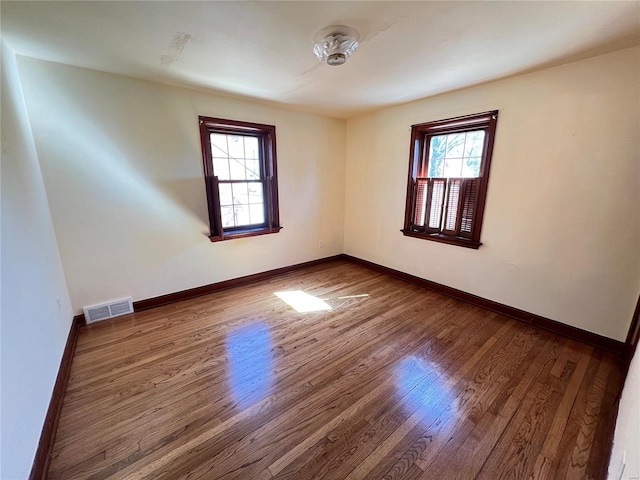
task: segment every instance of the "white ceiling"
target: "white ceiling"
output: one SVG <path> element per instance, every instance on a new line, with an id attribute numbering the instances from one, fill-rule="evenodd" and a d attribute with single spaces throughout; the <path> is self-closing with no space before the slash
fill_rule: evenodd
<path id="1" fill-rule="evenodd" d="M 339 117 L 347 117 L 368 110 L 425 97 L 524 72 L 531 71 L 640 44 L 640 2 L 585 1 L 571 2 L 335 2 L 315 1 L 293 2 L 93 2 L 1 2 L 2 37 L 17 54 L 155 81 L 241 95 Z M 333 24 L 353 25 L 361 34 L 359 50 L 341 67 L 329 67 L 312 55 L 314 33 L 321 28 Z"/>

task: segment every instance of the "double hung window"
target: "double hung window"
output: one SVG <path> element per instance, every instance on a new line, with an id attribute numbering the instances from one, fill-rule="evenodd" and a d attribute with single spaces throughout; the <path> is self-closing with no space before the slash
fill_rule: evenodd
<path id="1" fill-rule="evenodd" d="M 412 126 L 411 149 L 403 234 L 410 236 L 475 248 L 480 247 L 480 233 L 486 196 L 490 164 L 498 112 L 493 111 L 416 125 Z"/>
<path id="2" fill-rule="evenodd" d="M 200 116 L 199 119 L 211 234 L 209 238 L 213 241 L 278 232 L 281 228 L 279 224 L 277 183 L 275 126 L 220 119 Z"/>

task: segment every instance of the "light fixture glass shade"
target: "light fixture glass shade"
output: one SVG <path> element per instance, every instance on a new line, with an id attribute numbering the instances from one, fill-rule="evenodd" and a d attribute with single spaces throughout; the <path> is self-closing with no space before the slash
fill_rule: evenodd
<path id="1" fill-rule="evenodd" d="M 315 45 L 314 50 L 315 55 L 328 64 L 332 66 L 342 65 L 355 51 L 358 45 L 359 35 L 357 31 L 350 27 L 341 25 L 325 27 L 317 32 L 314 38 Z"/>

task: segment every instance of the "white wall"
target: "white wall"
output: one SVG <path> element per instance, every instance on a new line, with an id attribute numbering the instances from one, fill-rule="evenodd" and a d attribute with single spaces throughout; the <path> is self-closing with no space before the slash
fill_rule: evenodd
<path id="1" fill-rule="evenodd" d="M 27 115 L 14 53 L 2 42 L 1 116 L 2 128 L 1 199 L 1 352 L 1 460 L 0 479 L 9 480 L 28 478 L 73 316 L 39 165 Z"/>
<path id="2" fill-rule="evenodd" d="M 618 340 L 625 340 L 640 285 L 640 51 L 639 47 L 398 106 L 347 120 L 345 252 L 371 261 Z M 403 225 L 411 124 L 497 109 L 499 115 L 480 250 L 470 249 L 406 237 L 399 232 Z"/>
<path id="3" fill-rule="evenodd" d="M 633 358 L 620 401 L 613 446 L 609 469 L 609 479 L 616 480 L 620 478 L 632 480 L 640 478 L 640 353 L 639 349 Z M 625 468 L 621 467 L 626 451 Z M 619 476 L 622 469 L 622 477 Z"/>
<path id="4" fill-rule="evenodd" d="M 343 249 L 345 121 L 291 111 L 267 105 L 22 57 L 18 57 L 23 86 L 74 310 L 78 312 L 81 307 L 130 295 L 139 300 L 340 253 Z M 197 115 L 204 115 L 276 125 L 281 233 L 214 243 L 207 240 L 208 223 Z"/>

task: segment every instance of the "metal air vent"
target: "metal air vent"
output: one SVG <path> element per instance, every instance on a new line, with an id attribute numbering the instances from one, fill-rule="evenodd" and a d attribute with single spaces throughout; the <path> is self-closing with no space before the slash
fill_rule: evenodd
<path id="1" fill-rule="evenodd" d="M 85 307 L 83 309 L 87 323 L 91 323 L 111 318 L 130 313 L 133 313 L 132 298 L 129 297 L 125 299 L 116 300 L 108 303 Z"/>

